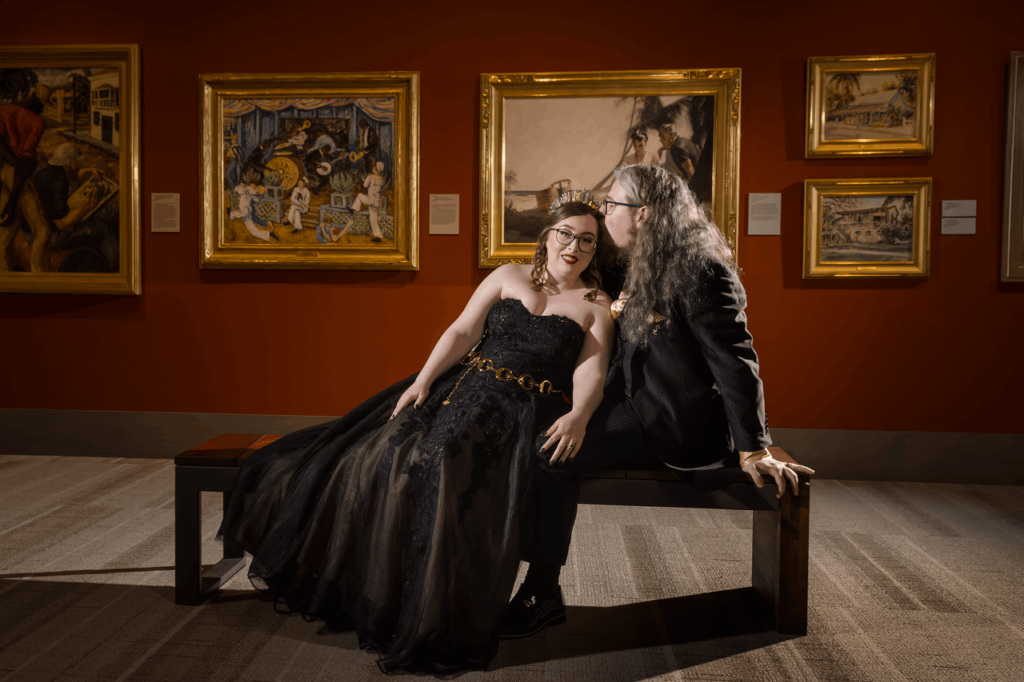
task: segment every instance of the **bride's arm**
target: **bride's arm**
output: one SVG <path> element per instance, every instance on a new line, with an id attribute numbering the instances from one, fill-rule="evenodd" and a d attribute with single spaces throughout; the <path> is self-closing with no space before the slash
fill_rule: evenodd
<path id="1" fill-rule="evenodd" d="M 411 402 L 417 408 L 425 401 L 432 383 L 461 359 L 479 342 L 482 336 L 487 314 L 493 304 L 501 298 L 503 288 L 509 277 L 509 268 L 514 266 L 505 265 L 492 272 L 477 288 L 460 315 L 444 333 L 436 344 L 414 383 L 401 396 L 392 415 L 394 417 Z"/>
<path id="2" fill-rule="evenodd" d="M 573 405 L 571 411 L 557 420 L 545 434 L 548 438 L 540 451 L 545 452 L 551 445 L 556 445 L 550 460 L 552 464 L 560 460 L 571 459 L 579 450 L 584 438 L 586 425 L 600 404 L 614 341 L 615 325 L 609 313 L 610 299 L 602 291 L 597 302 L 600 307 L 586 336 L 573 376 Z"/>

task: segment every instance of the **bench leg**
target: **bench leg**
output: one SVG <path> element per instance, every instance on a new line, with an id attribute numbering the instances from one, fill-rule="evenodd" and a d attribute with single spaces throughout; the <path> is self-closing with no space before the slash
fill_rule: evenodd
<path id="1" fill-rule="evenodd" d="M 202 572 L 201 541 L 201 492 L 210 488 L 221 489 L 233 485 L 238 469 L 226 472 L 209 468 L 205 471 L 195 471 L 188 467 L 176 467 L 175 498 L 175 603 L 179 605 L 199 605 L 245 566 L 245 551 L 231 539 L 225 538 L 223 558 L 207 570 Z M 231 492 L 224 492 L 223 502 L 226 509 L 230 498 Z M 224 480 L 213 480 L 217 477 Z"/>
<path id="2" fill-rule="evenodd" d="M 182 471 L 176 470 L 175 493 L 175 603 L 179 605 L 195 605 L 200 603 L 201 581 L 201 492 Z"/>
<path id="3" fill-rule="evenodd" d="M 755 589 L 774 610 L 777 629 L 781 634 L 806 635 L 807 628 L 809 505 L 810 487 L 806 477 L 800 476 L 800 496 L 788 494 L 781 499 L 779 511 L 754 511 L 753 526 L 752 583 Z"/>

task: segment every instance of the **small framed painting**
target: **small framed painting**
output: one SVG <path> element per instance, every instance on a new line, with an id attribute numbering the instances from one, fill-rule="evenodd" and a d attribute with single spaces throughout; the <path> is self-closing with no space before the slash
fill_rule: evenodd
<path id="1" fill-rule="evenodd" d="M 917 54 L 810 58 L 807 63 L 806 134 L 805 157 L 866 156 L 930 156 L 933 152 L 935 54 Z"/>
<path id="2" fill-rule="evenodd" d="M 871 277 L 876 278 L 913 277 L 929 277 L 929 239 L 931 178 L 883 178 L 873 179 L 805 180 L 805 200 L 803 278 Z"/>
<path id="3" fill-rule="evenodd" d="M 206 268 L 418 270 L 419 75 L 415 72 L 371 72 L 365 73 L 259 74 L 206 74 L 199 78 L 201 110 L 202 237 L 200 266 Z"/>

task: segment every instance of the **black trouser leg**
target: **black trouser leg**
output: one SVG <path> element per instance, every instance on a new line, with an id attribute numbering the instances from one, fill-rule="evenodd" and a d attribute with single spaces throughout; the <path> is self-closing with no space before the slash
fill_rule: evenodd
<path id="1" fill-rule="evenodd" d="M 578 476 L 611 468 L 625 468 L 643 458 L 643 443 L 642 426 L 630 401 L 615 403 L 603 403 L 589 422 L 583 443 L 579 451 L 569 463 L 549 465 L 551 450 L 537 455 L 539 461 L 533 483 L 532 504 L 528 504 L 521 525 L 521 560 L 551 566 L 565 565 L 577 512 L 579 493 Z"/>

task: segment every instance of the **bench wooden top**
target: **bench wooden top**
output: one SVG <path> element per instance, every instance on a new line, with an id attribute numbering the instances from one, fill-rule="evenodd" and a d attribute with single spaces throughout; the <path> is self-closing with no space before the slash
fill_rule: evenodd
<path id="1" fill-rule="evenodd" d="M 251 453 L 280 438 L 280 435 L 250 434 L 229 433 L 218 436 L 187 451 L 175 456 L 175 464 L 182 466 L 240 466 Z"/>
<path id="2" fill-rule="evenodd" d="M 282 435 L 260 434 L 243 434 L 229 433 L 218 436 L 175 457 L 175 464 L 185 466 L 241 466 L 245 458 L 257 450 L 278 439 Z M 663 480 L 670 481 L 679 480 L 677 476 L 668 469 L 638 470 L 628 469 L 610 469 L 589 475 L 583 478 L 645 480 Z M 768 449 L 776 460 L 791 463 L 796 463 L 785 451 L 778 447 L 773 446 Z"/>

